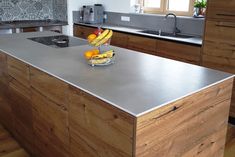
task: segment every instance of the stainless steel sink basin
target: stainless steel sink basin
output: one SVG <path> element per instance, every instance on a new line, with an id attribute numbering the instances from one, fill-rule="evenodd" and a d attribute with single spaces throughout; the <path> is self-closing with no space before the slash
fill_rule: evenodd
<path id="1" fill-rule="evenodd" d="M 143 33 L 156 35 L 160 36 L 164 36 L 178 38 L 192 38 L 193 36 L 188 35 L 178 34 L 174 35 L 173 33 L 163 32 L 156 31 L 152 30 L 143 30 L 139 31 L 139 32 Z"/>

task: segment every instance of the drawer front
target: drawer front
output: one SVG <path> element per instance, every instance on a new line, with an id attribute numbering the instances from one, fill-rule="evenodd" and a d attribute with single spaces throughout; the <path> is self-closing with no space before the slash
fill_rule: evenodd
<path id="1" fill-rule="evenodd" d="M 207 17 L 210 18 L 225 19 L 229 19 L 234 20 L 235 18 L 235 0 L 208 0 Z"/>
<path id="2" fill-rule="evenodd" d="M 220 22 L 212 21 L 208 20 L 206 23 L 206 28 L 205 39 L 204 43 L 202 61 L 203 59 L 203 65 L 212 68 L 232 73 L 235 73 L 235 22 Z"/>
<path id="3" fill-rule="evenodd" d="M 213 41 L 219 43 L 228 43 L 234 46 L 235 46 L 235 22 L 229 22 L 213 21 L 207 20 L 206 24 L 205 39 L 207 41 Z"/>
<path id="4" fill-rule="evenodd" d="M 217 42 L 205 41 L 204 43 L 202 59 L 203 65 L 204 66 L 211 68 L 228 72 L 233 73 L 235 73 L 235 47 L 232 45 Z"/>
<path id="5" fill-rule="evenodd" d="M 8 74 L 19 82 L 24 85 L 24 86 L 29 88 L 30 86 L 29 79 L 30 81 L 29 70 L 29 66 L 26 64 L 12 57 L 8 56 L 7 60 L 8 68 Z"/>
<path id="6" fill-rule="evenodd" d="M 118 46 L 118 47 L 127 48 L 128 42 L 128 35 L 124 33 L 114 32 L 111 42 L 111 45 Z"/>
<path id="7" fill-rule="evenodd" d="M 74 36 L 79 37 L 85 39 L 89 36 L 88 35 L 92 34 L 95 30 L 96 28 L 82 26 L 74 25 Z"/>
<path id="8" fill-rule="evenodd" d="M 149 38 L 133 35 L 128 35 L 128 49 L 137 50 L 135 51 L 145 52 L 149 54 L 155 54 L 156 50 L 157 41 L 158 40 Z"/>
<path id="9" fill-rule="evenodd" d="M 201 47 L 197 46 L 195 46 L 183 44 L 172 42 L 159 40 L 157 43 L 157 53 L 155 53 L 159 56 L 176 60 L 185 62 L 199 65 L 200 63 L 200 57 Z"/>

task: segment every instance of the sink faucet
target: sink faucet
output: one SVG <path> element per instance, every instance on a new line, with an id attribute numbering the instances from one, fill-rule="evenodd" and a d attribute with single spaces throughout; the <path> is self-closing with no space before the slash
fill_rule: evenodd
<path id="1" fill-rule="evenodd" d="M 177 27 L 177 18 L 175 14 L 173 13 L 168 13 L 167 15 L 166 13 L 165 19 L 169 18 L 167 17 L 171 15 L 174 17 L 174 26 L 173 35 L 177 35 L 176 34 L 181 32 Z"/>

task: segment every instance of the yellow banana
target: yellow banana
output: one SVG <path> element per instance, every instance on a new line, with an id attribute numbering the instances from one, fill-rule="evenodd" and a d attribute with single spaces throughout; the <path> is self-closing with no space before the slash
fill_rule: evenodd
<path id="1" fill-rule="evenodd" d="M 89 61 L 91 65 L 104 64 L 106 64 L 110 62 L 112 60 L 109 58 L 104 58 L 102 59 L 93 59 Z"/>
<path id="2" fill-rule="evenodd" d="M 112 58 L 114 55 L 114 50 L 110 50 L 105 52 L 104 53 L 92 56 L 92 59 L 97 59 L 108 58 Z"/>
<path id="3" fill-rule="evenodd" d="M 94 45 L 97 47 L 105 43 L 112 37 L 113 33 L 113 32 L 111 29 L 108 34 Z"/>
<path id="4" fill-rule="evenodd" d="M 108 35 L 110 31 L 107 29 L 105 30 L 97 37 L 93 40 L 92 39 L 91 45 L 97 45 L 95 44 L 104 38 L 104 37 Z"/>

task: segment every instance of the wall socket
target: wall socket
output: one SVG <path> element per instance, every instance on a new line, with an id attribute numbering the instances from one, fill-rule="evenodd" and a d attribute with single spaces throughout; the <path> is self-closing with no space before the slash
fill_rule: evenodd
<path id="1" fill-rule="evenodd" d="M 121 21 L 131 22 L 130 21 L 130 17 L 128 16 L 121 16 Z"/>

